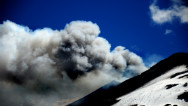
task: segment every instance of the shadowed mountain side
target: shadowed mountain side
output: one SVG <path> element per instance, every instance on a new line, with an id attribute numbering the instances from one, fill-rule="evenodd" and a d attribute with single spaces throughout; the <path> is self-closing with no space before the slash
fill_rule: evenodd
<path id="1" fill-rule="evenodd" d="M 142 74 L 127 80 L 116 86 L 111 86 L 107 89 L 104 87 L 103 87 L 99 89 L 79 100 L 68 105 L 66 106 L 110 106 L 118 102 L 117 98 L 121 96 L 125 95 L 137 89 L 153 79 L 158 77 L 163 74 L 167 72 L 171 69 L 175 67 L 180 65 L 184 65 L 188 66 L 188 53 L 177 53 L 170 56 L 170 57 L 161 61 L 157 64 L 152 67 L 148 70 L 142 73 Z"/>

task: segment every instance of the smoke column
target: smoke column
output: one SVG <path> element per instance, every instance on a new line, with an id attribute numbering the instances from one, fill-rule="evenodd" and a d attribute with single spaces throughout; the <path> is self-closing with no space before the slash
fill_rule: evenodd
<path id="1" fill-rule="evenodd" d="M 26 26 L 22 26 L 10 21 L 6 21 L 2 24 L 0 24 L 0 95 L 0 105 L 4 106 L 8 106 L 12 105 L 17 106 L 52 106 L 53 103 L 59 99 L 69 99 L 81 97 L 106 84 L 112 81 L 116 81 L 121 82 L 135 75 L 139 74 L 147 69 L 139 56 L 121 46 L 116 47 L 114 50 L 110 51 L 110 43 L 105 39 L 98 36 L 100 34 L 100 30 L 97 24 L 91 22 L 81 21 L 74 21 L 66 25 L 64 29 L 60 30 L 53 30 L 49 28 L 38 29 L 33 31 Z"/>

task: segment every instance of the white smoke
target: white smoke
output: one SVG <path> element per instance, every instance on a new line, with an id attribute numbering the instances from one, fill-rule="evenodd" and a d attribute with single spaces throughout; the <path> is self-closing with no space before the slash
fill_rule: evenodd
<path id="1" fill-rule="evenodd" d="M 20 101 L 27 95 L 31 95 L 32 91 L 31 101 L 41 100 L 37 98 L 47 94 L 54 95 L 59 95 L 55 97 L 66 98 L 72 98 L 79 97 L 83 96 L 104 85 L 111 81 L 115 80 L 120 82 L 127 79 L 126 74 L 132 72 L 131 76 L 139 74 L 147 69 L 144 64 L 141 58 L 134 53 L 125 48 L 120 46 L 116 47 L 113 51 L 110 51 L 110 45 L 108 41 L 103 38 L 98 36 L 100 32 L 98 25 L 91 22 L 81 21 L 74 21 L 69 24 L 67 24 L 63 30 L 53 30 L 49 28 L 39 29 L 33 31 L 28 28 L 24 26 L 18 25 L 10 21 L 6 21 L 2 24 L 0 24 L 0 83 L 4 83 L 0 85 L 1 89 L 6 89 L 7 92 L 12 91 L 7 94 L 19 95 L 20 92 L 24 96 L 19 96 L 20 100 L 13 105 L 18 106 L 23 103 L 29 105 L 41 106 L 47 104 L 39 104 L 35 102 L 29 102 L 30 98 L 24 101 Z M 1 94 L 0 98 L 1 100 L 8 99 L 8 98 Z M 42 97 L 41 101 L 45 100 L 49 101 L 43 97 Z M 0 90 L 0 92 L 4 92 L 4 90 Z"/>

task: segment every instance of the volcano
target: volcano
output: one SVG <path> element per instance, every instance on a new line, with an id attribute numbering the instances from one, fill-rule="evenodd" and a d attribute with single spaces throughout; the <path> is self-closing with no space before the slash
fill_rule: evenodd
<path id="1" fill-rule="evenodd" d="M 102 87 L 86 96 L 66 106 L 188 106 L 188 53 L 176 53 L 165 59 L 153 66 L 148 70 L 139 75 L 125 81 L 119 84 L 114 84 L 114 82 L 112 82 L 111 86 L 107 85 L 103 87 Z"/>

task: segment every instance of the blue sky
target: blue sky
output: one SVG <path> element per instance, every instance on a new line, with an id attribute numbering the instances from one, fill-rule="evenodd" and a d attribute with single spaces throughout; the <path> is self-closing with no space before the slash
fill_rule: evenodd
<path id="1" fill-rule="evenodd" d="M 22 25 L 28 26 L 29 28 L 34 30 L 38 28 L 42 28 L 47 27 L 58 30 L 63 29 L 66 24 L 72 21 L 79 20 L 91 21 L 98 24 L 100 28 L 101 32 L 99 36 L 106 38 L 109 42 L 113 48 L 120 45 L 123 46 L 139 55 L 145 59 L 145 61 L 149 61 L 155 58 L 155 60 L 165 58 L 174 53 L 181 52 L 188 52 L 188 24 L 187 19 L 183 20 L 182 17 L 188 17 L 187 10 L 188 4 L 185 0 L 180 3 L 179 0 L 157 0 L 153 1 L 147 0 L 148 1 L 136 0 L 0 0 L 0 23 L 6 20 L 9 20 Z M 183 6 L 185 9 L 185 13 L 181 12 L 181 9 L 175 9 L 175 5 L 178 8 Z M 152 6 L 155 9 L 153 14 L 151 10 Z"/>

